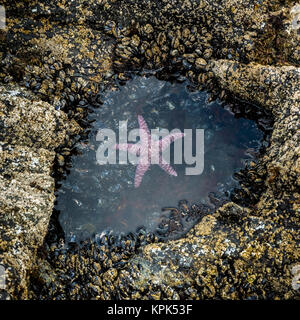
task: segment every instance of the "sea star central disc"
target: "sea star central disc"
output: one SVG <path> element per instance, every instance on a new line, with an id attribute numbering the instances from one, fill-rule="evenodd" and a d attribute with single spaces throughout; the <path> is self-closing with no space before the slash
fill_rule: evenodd
<path id="1" fill-rule="evenodd" d="M 144 175 L 147 171 L 151 165 L 151 161 L 158 153 L 159 157 L 158 165 L 166 172 L 170 175 L 177 176 L 176 171 L 163 159 L 162 154 L 170 145 L 174 141 L 183 137 L 185 133 L 172 133 L 159 140 L 153 140 L 147 125 L 144 119 L 141 115 L 138 115 L 139 128 L 140 142 L 133 144 L 129 143 L 121 144 L 116 144 L 116 148 L 123 151 L 127 151 L 135 155 L 139 155 L 139 160 L 136 171 L 135 178 L 134 182 L 135 188 L 139 187 L 142 181 Z"/>

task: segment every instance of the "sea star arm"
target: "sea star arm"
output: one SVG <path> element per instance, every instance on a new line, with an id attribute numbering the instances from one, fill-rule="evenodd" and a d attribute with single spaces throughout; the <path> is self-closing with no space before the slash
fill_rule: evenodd
<path id="1" fill-rule="evenodd" d="M 147 146 L 150 142 L 150 132 L 146 123 L 144 119 L 141 115 L 138 115 L 138 120 L 140 129 L 139 131 L 140 135 L 140 139 L 143 144 L 147 144 Z"/>
<path id="2" fill-rule="evenodd" d="M 166 172 L 170 175 L 175 176 L 177 176 L 177 174 L 175 170 L 170 165 L 166 163 L 160 163 L 159 166 Z"/>
<path id="3" fill-rule="evenodd" d="M 136 169 L 135 179 L 134 183 L 136 189 L 137 188 L 140 186 L 143 176 L 148 169 L 150 164 L 138 164 L 137 168 Z"/>
<path id="4" fill-rule="evenodd" d="M 127 151 L 133 154 L 137 154 L 138 153 L 140 149 L 140 145 L 138 144 L 127 144 L 123 143 L 125 144 L 117 144 L 116 143 L 115 148 L 122 151 Z"/>
<path id="5" fill-rule="evenodd" d="M 185 134 L 183 133 L 172 133 L 174 134 L 170 134 L 159 141 L 159 143 L 160 151 L 164 151 L 172 142 L 183 137 L 184 137 Z"/>

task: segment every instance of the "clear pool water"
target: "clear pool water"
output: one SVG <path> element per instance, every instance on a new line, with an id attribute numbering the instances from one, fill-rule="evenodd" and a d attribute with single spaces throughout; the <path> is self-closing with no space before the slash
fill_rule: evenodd
<path id="1" fill-rule="evenodd" d="M 258 129 L 254 121 L 234 117 L 234 115 L 220 106 L 218 102 L 208 103 L 206 92 L 189 92 L 185 83 L 171 83 L 159 80 L 154 77 L 135 77 L 118 91 L 107 93 L 102 107 L 94 111 L 89 117 L 93 122 L 88 141 L 78 143 L 77 148 L 81 154 L 73 156 L 71 172 L 66 177 L 57 193 L 57 202 L 56 209 L 60 210 L 60 222 L 68 238 L 74 240 L 79 240 L 108 229 L 112 230 L 117 233 L 135 231 L 137 227 L 144 225 L 151 230 L 155 229 L 160 221 L 163 207 L 176 207 L 179 200 L 186 200 L 190 203 L 208 202 L 208 193 L 217 191 L 222 192 L 230 189 L 238 183 L 232 178 L 233 173 L 244 166 L 244 162 L 251 158 L 251 150 L 258 148 L 263 135 Z M 127 121 L 128 131 L 135 128 L 139 128 L 138 115 L 142 115 L 150 129 L 158 128 L 173 129 L 204 129 L 204 170 L 201 175 L 189 176 L 185 174 L 186 164 L 173 164 L 172 157 L 174 147 L 171 146 L 171 164 L 177 173 L 177 177 L 169 175 L 157 165 L 151 165 L 148 171 L 144 174 L 141 184 L 138 188 L 134 188 L 134 182 L 136 166 L 131 164 L 114 164 L 98 165 L 96 157 L 96 152 L 101 142 L 95 140 L 99 129 L 108 128 L 118 132 L 119 121 Z"/>

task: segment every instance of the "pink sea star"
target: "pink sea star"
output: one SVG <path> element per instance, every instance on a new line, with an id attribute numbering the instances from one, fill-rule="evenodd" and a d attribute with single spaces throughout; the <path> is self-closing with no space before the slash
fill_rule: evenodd
<path id="1" fill-rule="evenodd" d="M 150 132 L 146 123 L 144 119 L 141 115 L 138 115 L 140 141 L 135 144 L 130 143 L 116 144 L 116 149 L 127 151 L 131 153 L 139 156 L 139 160 L 136 171 L 135 178 L 134 182 L 135 188 L 139 187 L 142 181 L 143 176 L 149 168 L 151 163 L 151 155 L 159 155 L 159 160 L 158 165 L 166 172 L 170 175 L 177 176 L 176 172 L 162 157 L 162 152 L 174 141 L 184 136 L 184 133 L 173 133 L 166 136 L 162 139 L 152 141 Z"/>

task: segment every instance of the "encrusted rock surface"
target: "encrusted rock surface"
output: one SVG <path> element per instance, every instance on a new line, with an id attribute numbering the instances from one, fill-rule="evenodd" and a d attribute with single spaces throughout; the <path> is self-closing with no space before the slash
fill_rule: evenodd
<path id="1" fill-rule="evenodd" d="M 300 157 L 300 53 L 298 28 L 295 22 L 299 16 L 296 2 L 242 0 L 206 1 L 83 1 L 29 1 L 2 1 L 7 10 L 7 30 L 0 30 L 0 54 L 1 60 L 0 117 L 1 131 L 0 262 L 7 270 L 7 292 L 10 298 L 73 299 L 108 298 L 133 299 L 201 299 L 212 298 L 235 299 L 291 299 L 297 297 L 293 271 L 299 265 Z M 54 204 L 54 179 L 51 175 L 54 157 L 62 167 L 72 143 L 70 137 L 79 132 L 77 122 L 84 128 L 88 103 L 100 106 L 103 90 L 113 89 L 115 79 L 122 83 L 128 79 L 127 70 L 158 70 L 156 75 L 163 79 L 186 77 L 199 89 L 209 89 L 213 98 L 228 99 L 234 97 L 257 105 L 268 113 L 273 125 L 269 144 L 261 157 L 246 170 L 249 183 L 243 182 L 240 195 L 204 217 L 183 239 L 161 242 L 153 235 L 141 232 L 123 239 L 112 239 L 106 235 L 97 243 L 87 242 L 85 246 L 67 249 L 63 243 L 43 243 Z M 253 105 L 253 113 L 259 110 Z"/>
<path id="2" fill-rule="evenodd" d="M 80 127 L 73 122 L 69 122 L 65 114 L 60 111 L 56 111 L 52 105 L 41 101 L 34 101 L 33 96 L 23 89 L 16 86 L 5 86 L 1 85 L 0 90 L 1 155 L 0 153 L 1 171 L 0 188 L 1 192 L 0 199 L 0 264 L 5 267 L 7 275 L 6 285 L 10 288 L 10 293 L 18 297 L 27 298 L 27 283 L 28 271 L 32 266 L 32 259 L 35 255 L 38 248 L 42 243 L 47 231 L 50 217 L 52 213 L 54 200 L 54 178 L 50 176 L 55 155 L 55 150 L 59 145 L 65 143 L 66 136 L 79 132 Z"/>

